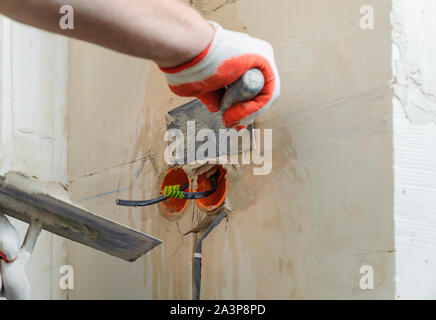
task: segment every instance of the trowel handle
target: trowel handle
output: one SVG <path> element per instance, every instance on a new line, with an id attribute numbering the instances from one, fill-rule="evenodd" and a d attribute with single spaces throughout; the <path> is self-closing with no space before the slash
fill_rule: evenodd
<path id="1" fill-rule="evenodd" d="M 223 113 L 231 106 L 239 102 L 248 101 L 252 99 L 257 96 L 264 86 L 265 81 L 264 77 L 262 73 L 259 69 L 254 68 L 249 70 L 240 78 L 234 83 L 228 87 L 222 99 L 220 108 L 220 112 Z"/>
<path id="2" fill-rule="evenodd" d="M 37 240 L 41 232 L 42 226 L 41 222 L 37 220 L 32 220 L 30 223 L 26 233 L 25 238 L 23 244 L 21 248 L 22 249 L 26 251 L 30 254 L 32 253 Z"/>

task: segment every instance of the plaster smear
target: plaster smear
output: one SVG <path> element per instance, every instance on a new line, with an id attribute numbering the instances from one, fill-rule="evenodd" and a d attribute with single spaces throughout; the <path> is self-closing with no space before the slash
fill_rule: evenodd
<path id="1" fill-rule="evenodd" d="M 205 160 L 203 161 L 197 161 L 193 163 L 182 166 L 183 170 L 184 170 L 191 180 L 194 188 L 198 188 L 197 180 L 198 176 L 204 173 L 211 171 L 218 163 L 213 160 Z M 241 176 L 243 168 L 243 165 L 232 165 L 220 164 L 227 172 L 226 179 L 235 179 Z M 213 174 L 214 172 L 209 173 Z"/>
<path id="2" fill-rule="evenodd" d="M 393 29 L 392 35 L 393 41 L 393 47 L 392 54 L 394 78 L 393 85 L 395 96 L 400 102 L 408 118 L 412 123 L 421 124 L 431 123 L 436 124 L 436 74 L 434 71 L 436 67 L 435 55 L 436 51 L 436 42 L 432 41 L 436 27 L 436 20 L 432 14 L 436 13 L 436 2 L 431 0 L 419 0 L 415 1 L 399 0 L 394 0 L 391 20 Z"/>
<path id="3" fill-rule="evenodd" d="M 78 206 L 72 202 L 69 197 L 65 186 L 58 182 L 45 182 L 37 178 L 29 176 L 25 173 L 16 171 L 9 171 L 5 176 L 5 184 L 16 188 L 26 193 L 31 194 L 40 194 L 47 195 L 70 204 Z"/>
<path id="4" fill-rule="evenodd" d="M 190 178 L 193 184 L 193 188 L 197 188 L 197 180 L 198 176 L 211 170 L 217 163 L 223 167 L 226 171 L 226 178 L 229 184 L 229 190 L 227 194 L 227 197 L 224 202 L 222 207 L 218 207 L 218 211 L 223 208 L 230 213 L 234 210 L 239 209 L 245 209 L 254 205 L 259 198 L 258 194 L 261 190 L 261 186 L 257 185 L 251 186 L 251 188 L 247 188 L 242 178 L 246 172 L 252 172 L 253 167 L 252 165 L 230 164 L 221 164 L 216 159 L 199 161 L 183 166 L 184 170 Z M 216 210 L 212 213 L 217 213 Z"/>
<path id="5" fill-rule="evenodd" d="M 434 211 L 436 204 L 436 75 L 436 60 L 436 43 L 433 39 L 436 32 L 436 2 L 432 0 L 394 0 L 392 13 L 393 43 L 392 51 L 393 87 L 395 94 L 393 99 L 394 183 L 394 205 L 396 262 L 396 299 L 434 299 L 436 295 L 434 284 L 436 280 L 436 218 Z"/>
<path id="6" fill-rule="evenodd" d="M 25 173 L 16 171 L 10 171 L 5 176 L 4 184 L 6 187 L 10 186 L 30 195 L 35 194 L 48 196 L 55 199 L 59 200 L 65 203 L 88 212 L 93 215 L 97 215 L 91 212 L 77 203 L 71 200 L 69 196 L 68 189 L 62 184 L 58 182 L 54 181 L 48 181 L 50 182 L 43 181 L 35 177 L 30 176 Z"/>

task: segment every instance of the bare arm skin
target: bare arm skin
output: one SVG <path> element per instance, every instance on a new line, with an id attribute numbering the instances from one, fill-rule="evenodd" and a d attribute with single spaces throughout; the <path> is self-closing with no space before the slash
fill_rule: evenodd
<path id="1" fill-rule="evenodd" d="M 155 61 L 159 65 L 163 67 L 174 67 L 190 60 L 207 47 L 213 37 L 214 28 L 193 9 L 177 0 L 34 0 L 0 0 L 0 13 L 5 15 L 17 21 L 49 31 L 89 42 L 123 53 Z M 65 4 L 71 5 L 74 9 L 74 30 L 62 30 L 59 26 L 60 17 L 59 8 Z"/>

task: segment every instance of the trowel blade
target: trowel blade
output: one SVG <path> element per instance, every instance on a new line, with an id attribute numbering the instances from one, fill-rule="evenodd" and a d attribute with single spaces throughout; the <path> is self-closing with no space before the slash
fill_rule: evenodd
<path id="1" fill-rule="evenodd" d="M 196 137 L 198 132 L 203 129 L 209 129 L 214 132 L 216 139 L 216 157 L 227 155 L 232 155 L 230 148 L 230 139 L 227 140 L 227 148 L 219 148 L 219 133 L 221 129 L 228 130 L 224 125 L 222 119 L 222 114 L 219 112 L 214 113 L 208 111 L 207 107 L 199 100 L 195 99 L 168 112 L 167 117 L 167 130 L 176 129 L 181 130 L 184 136 L 185 141 L 184 156 L 184 160 L 188 159 L 187 153 L 190 148 L 199 149 L 197 148 L 205 142 L 200 139 L 197 141 Z M 246 146 L 239 144 L 236 152 L 232 154 L 254 150 L 256 148 L 255 141 L 255 136 L 253 133 L 253 125 L 249 125 L 245 131 L 244 129 L 244 134 L 248 134 L 250 139 L 250 145 Z M 188 139 L 188 133 L 187 126 L 188 122 L 195 122 L 195 135 L 194 139 Z M 205 160 L 211 158 L 207 156 L 195 155 L 202 157 L 195 160 Z M 195 147 L 190 145 L 195 143 Z"/>
<path id="2" fill-rule="evenodd" d="M 30 224 L 33 220 L 40 220 L 43 229 L 60 236 L 82 244 L 130 262 L 134 261 L 161 243 L 158 239 L 110 220 L 80 207 L 70 202 L 42 192 L 29 191 L 27 186 L 32 184 L 35 179 L 15 172 L 0 177 L 0 212 Z M 12 177 L 21 183 L 10 183 Z"/>

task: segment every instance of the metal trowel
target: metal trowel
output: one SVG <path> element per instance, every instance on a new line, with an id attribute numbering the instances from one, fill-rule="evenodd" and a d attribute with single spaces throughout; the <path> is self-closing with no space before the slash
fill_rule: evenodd
<path id="1" fill-rule="evenodd" d="M 185 144 L 183 158 L 175 159 L 175 164 L 185 164 L 193 162 L 196 160 L 205 160 L 211 158 L 218 157 L 251 150 L 255 148 L 255 143 L 252 124 L 250 124 L 242 134 L 250 134 L 251 145 L 245 150 L 242 145 L 238 145 L 237 151 L 230 150 L 230 135 L 226 142 L 226 147 L 220 148 L 220 144 L 224 142 L 217 139 L 215 140 L 216 152 L 213 157 L 207 155 L 196 155 L 195 159 L 190 158 L 188 154 L 190 150 L 196 150 L 205 142 L 200 139 L 196 139 L 198 133 L 203 129 L 209 129 L 213 131 L 215 137 L 219 137 L 220 130 L 229 130 L 224 125 L 222 120 L 223 114 L 230 106 L 236 103 L 250 100 L 257 96 L 264 86 L 264 78 L 262 72 L 258 69 L 250 69 L 239 79 L 234 83 L 228 87 L 222 99 L 219 112 L 213 113 L 208 111 L 207 107 L 198 99 L 193 100 L 174 109 L 168 112 L 167 117 L 167 128 L 169 132 L 172 130 L 180 130 L 184 137 Z"/>
<path id="2" fill-rule="evenodd" d="M 0 176 L 0 212 L 30 224 L 23 244 L 31 252 L 42 229 L 71 240 L 130 262 L 133 262 L 150 250 L 159 245 L 161 241 L 153 237 L 98 215 L 71 202 L 65 192 L 61 192 L 62 187 L 54 188 L 52 184 L 44 183 L 36 179 L 17 172 L 9 172 L 4 176 Z"/>

